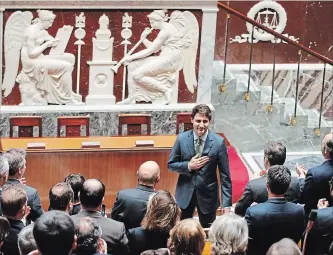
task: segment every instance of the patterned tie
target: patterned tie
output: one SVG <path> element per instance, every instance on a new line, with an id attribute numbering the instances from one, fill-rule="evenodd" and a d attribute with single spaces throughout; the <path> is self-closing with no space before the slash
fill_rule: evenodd
<path id="1" fill-rule="evenodd" d="M 200 156 L 200 158 L 203 150 L 204 141 L 200 138 L 199 137 L 196 141 L 195 148 L 196 155 L 199 154 Z"/>

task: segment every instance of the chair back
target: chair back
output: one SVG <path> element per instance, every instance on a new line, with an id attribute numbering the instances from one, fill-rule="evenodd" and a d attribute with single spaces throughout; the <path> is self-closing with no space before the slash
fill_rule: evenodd
<path id="1" fill-rule="evenodd" d="M 33 129 L 36 125 L 39 129 L 38 133 L 38 137 L 42 137 L 42 116 L 12 116 L 9 118 L 10 126 L 10 137 L 13 137 L 14 133 L 14 127 L 17 126 L 18 128 L 18 137 L 33 137 Z"/>
<path id="2" fill-rule="evenodd" d="M 149 114 L 120 114 L 119 117 L 118 135 L 123 135 L 122 128 L 123 130 L 123 125 L 127 125 L 127 135 L 131 136 L 132 135 L 138 135 L 136 136 L 142 135 L 142 125 L 147 125 L 147 135 L 150 135 L 151 131 L 151 115 Z"/>
<path id="3" fill-rule="evenodd" d="M 86 134 L 81 136 L 85 136 L 88 137 L 89 135 L 89 116 L 59 116 L 57 119 L 57 125 L 58 123 L 57 132 L 57 136 L 60 137 L 61 135 L 61 128 L 63 125 L 65 129 L 64 136 L 67 137 L 80 137 L 81 135 L 81 126 L 85 126 L 86 132 Z"/>

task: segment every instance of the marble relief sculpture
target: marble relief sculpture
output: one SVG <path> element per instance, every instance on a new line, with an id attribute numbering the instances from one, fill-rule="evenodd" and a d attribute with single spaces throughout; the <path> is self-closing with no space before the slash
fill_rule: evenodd
<path id="1" fill-rule="evenodd" d="M 174 11 L 169 18 L 165 10 L 156 10 L 148 15 L 149 21 L 151 25 L 151 29 L 145 29 L 141 35 L 141 39 L 146 49 L 125 57 L 125 64 L 128 64 L 128 98 L 120 102 L 122 104 L 134 104 L 141 101 L 150 102 L 154 104 L 169 104 L 173 90 L 178 90 L 178 83 L 179 71 L 183 70 L 186 86 L 193 94 L 197 84 L 195 66 L 199 36 L 199 28 L 197 20 L 191 12 L 187 11 Z M 146 38 L 152 29 L 160 30 L 154 41 L 150 41 Z M 153 53 L 161 52 L 155 55 Z"/>
<path id="2" fill-rule="evenodd" d="M 56 16 L 52 11 L 44 10 L 38 10 L 38 18 L 33 20 L 33 14 L 29 11 L 23 12 L 17 11 L 10 16 L 6 24 L 4 36 L 5 58 L 5 69 L 3 85 L 4 95 L 6 97 L 10 94 L 15 84 L 15 79 L 19 84 L 22 102 L 21 105 L 36 105 L 57 104 L 82 104 L 79 100 L 80 97 L 72 91 L 72 73 L 75 61 L 74 55 L 67 53 L 63 53 L 66 47 L 73 27 L 65 26 L 57 31 L 57 39 L 51 36 L 47 31 L 52 25 Z M 43 53 L 47 48 L 51 48 L 50 55 L 44 55 Z M 17 77 L 20 58 L 21 58 L 22 69 Z"/>

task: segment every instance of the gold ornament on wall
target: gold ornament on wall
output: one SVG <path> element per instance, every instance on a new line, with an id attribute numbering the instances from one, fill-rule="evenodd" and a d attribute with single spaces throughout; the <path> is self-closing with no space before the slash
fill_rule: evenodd
<path id="1" fill-rule="evenodd" d="M 245 101 L 249 102 L 250 98 L 249 93 L 247 92 L 243 94 L 245 95 L 243 97 Z"/>
<path id="2" fill-rule="evenodd" d="M 314 130 L 314 134 L 318 137 L 320 137 L 321 133 L 321 130 L 318 128 L 317 128 Z"/>
<path id="3" fill-rule="evenodd" d="M 219 86 L 219 90 L 221 93 L 225 93 L 227 88 L 226 89 L 226 85 L 224 84 L 220 84 Z"/>
<path id="4" fill-rule="evenodd" d="M 296 126 L 297 123 L 296 118 L 297 117 L 292 117 L 290 123 L 292 126 Z"/>
<path id="5" fill-rule="evenodd" d="M 266 108 L 266 110 L 267 112 L 272 113 L 273 109 L 273 106 L 272 105 L 268 105 Z"/>

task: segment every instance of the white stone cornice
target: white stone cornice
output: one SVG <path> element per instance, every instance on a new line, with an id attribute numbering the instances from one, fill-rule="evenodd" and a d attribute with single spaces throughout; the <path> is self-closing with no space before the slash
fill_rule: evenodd
<path id="1" fill-rule="evenodd" d="M 0 0 L 0 8 L 15 9 L 36 9 L 40 8 L 57 9 L 92 9 L 90 8 L 99 9 L 198 9 L 217 10 L 217 0 L 72 0 L 68 1 L 62 0 L 55 0 L 51 1 L 45 0 L 34 0 L 30 1 L 26 0 Z"/>

